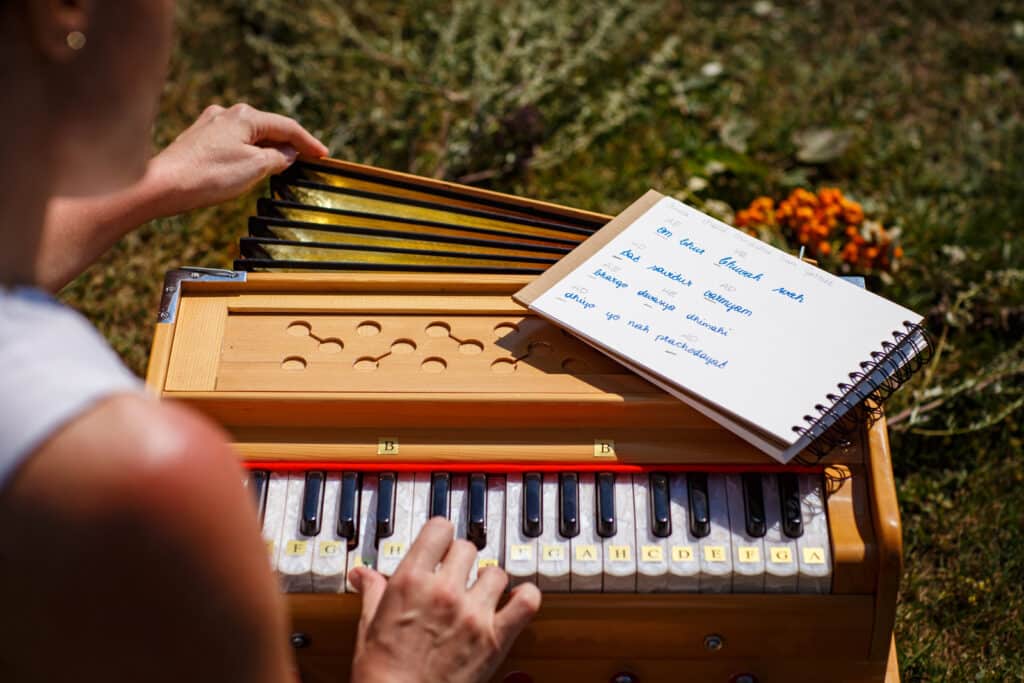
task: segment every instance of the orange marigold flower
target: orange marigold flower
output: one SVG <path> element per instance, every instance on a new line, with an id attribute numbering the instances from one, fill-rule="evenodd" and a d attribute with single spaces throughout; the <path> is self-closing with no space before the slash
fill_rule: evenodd
<path id="1" fill-rule="evenodd" d="M 828 204 L 837 203 L 843 200 L 841 191 L 836 188 L 821 188 L 818 193 L 818 197 L 822 202 Z"/>
<path id="2" fill-rule="evenodd" d="M 897 246 L 893 251 L 893 255 L 895 259 L 899 259 L 903 258 L 904 254 L 904 250 L 901 246 Z"/>
<path id="3" fill-rule="evenodd" d="M 849 242 L 843 248 L 841 254 L 842 261 L 853 264 L 856 263 L 858 259 L 858 248 L 855 243 Z"/>
<path id="4" fill-rule="evenodd" d="M 831 244 L 826 241 L 820 241 L 817 246 L 817 250 L 821 255 L 826 256 L 830 254 L 832 250 Z"/>
<path id="5" fill-rule="evenodd" d="M 843 202 L 842 208 L 843 210 L 843 218 L 847 223 L 858 224 L 864 220 L 864 215 L 862 207 L 859 203 L 847 200 Z"/>

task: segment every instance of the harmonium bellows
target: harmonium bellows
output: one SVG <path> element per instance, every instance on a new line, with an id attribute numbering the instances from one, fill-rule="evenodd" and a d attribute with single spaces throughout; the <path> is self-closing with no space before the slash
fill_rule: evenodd
<path id="1" fill-rule="evenodd" d="M 345 162 L 300 162 L 271 183 L 271 196 L 260 201 L 234 270 L 182 269 L 169 273 L 146 378 L 153 390 L 205 413 L 225 428 L 249 471 L 243 482 L 256 499 L 273 568 L 287 593 L 299 666 L 305 681 L 336 680 L 348 674 L 360 602 L 345 581 L 346 570 L 364 563 L 390 576 L 427 518 L 444 514 L 479 550 L 478 567 L 501 565 L 515 582 L 535 581 L 544 593 L 542 611 L 519 639 L 495 681 L 896 681 L 892 633 L 901 563 L 900 523 L 883 420 L 813 465 L 783 466 L 636 375 L 513 302 L 512 294 L 603 225 L 609 216 Z"/>

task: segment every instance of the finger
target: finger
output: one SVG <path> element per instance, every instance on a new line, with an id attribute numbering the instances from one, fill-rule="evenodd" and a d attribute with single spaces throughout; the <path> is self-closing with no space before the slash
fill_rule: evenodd
<path id="1" fill-rule="evenodd" d="M 466 586 L 471 568 L 477 557 L 477 549 L 474 544 L 464 539 L 457 539 L 449 546 L 448 551 L 441 563 L 439 574 L 454 585 L 461 586 Z"/>
<path id="2" fill-rule="evenodd" d="M 415 541 L 411 546 L 409 551 L 396 570 L 396 574 L 415 570 L 432 573 L 445 555 L 453 539 L 454 529 L 450 521 L 443 517 L 434 517 L 424 525 Z"/>
<path id="3" fill-rule="evenodd" d="M 525 583 L 518 586 L 512 590 L 507 604 L 495 615 L 494 624 L 496 636 L 503 652 L 507 652 L 518 635 L 538 611 L 541 603 L 541 594 L 538 588 L 532 583 Z"/>
<path id="4" fill-rule="evenodd" d="M 200 123 L 205 122 L 226 111 L 224 107 L 216 104 L 208 105 L 196 120 L 196 123 Z"/>
<path id="5" fill-rule="evenodd" d="M 488 610 L 493 611 L 501 598 L 509 579 L 507 573 L 498 567 L 491 566 L 480 570 L 476 583 L 471 588 L 469 593 L 475 603 Z"/>
<path id="6" fill-rule="evenodd" d="M 319 157 L 326 156 L 329 152 L 327 148 L 293 119 L 277 114 L 257 110 L 250 107 L 240 107 L 238 111 L 241 118 L 249 127 L 251 133 L 249 143 L 258 145 L 265 142 L 289 143 L 301 154 L 312 157 Z"/>
<path id="7" fill-rule="evenodd" d="M 271 174 L 278 173 L 284 170 L 294 162 L 298 155 L 296 149 L 287 144 L 274 144 L 260 149 L 260 153 L 264 166 L 263 170 L 265 174 Z"/>
<path id="8" fill-rule="evenodd" d="M 357 637 L 361 643 L 366 629 L 374 618 L 382 596 L 387 586 L 387 581 L 383 576 L 374 570 L 366 567 L 359 567 L 349 571 L 349 580 L 362 597 L 360 618 Z"/>

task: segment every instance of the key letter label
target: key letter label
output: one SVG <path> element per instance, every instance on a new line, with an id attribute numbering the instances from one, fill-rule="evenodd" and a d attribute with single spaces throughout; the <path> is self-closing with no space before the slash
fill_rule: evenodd
<path id="1" fill-rule="evenodd" d="M 630 549 L 628 545 L 608 545 L 608 557 L 609 561 L 615 561 L 628 562 L 630 559 Z"/>
<path id="2" fill-rule="evenodd" d="M 544 545 L 542 551 L 542 556 L 544 560 L 555 561 L 562 561 L 565 555 L 563 546 L 553 545 Z"/>
<path id="3" fill-rule="evenodd" d="M 385 542 L 382 547 L 381 551 L 384 556 L 393 558 L 400 557 L 405 553 L 405 544 L 398 542 Z"/>
<path id="4" fill-rule="evenodd" d="M 322 541 L 319 545 L 319 555 L 322 557 L 329 557 L 339 555 L 342 551 L 343 545 L 341 541 Z"/>
<path id="5" fill-rule="evenodd" d="M 825 562 L 824 548 L 814 547 L 805 547 L 803 550 L 803 559 L 806 564 L 824 564 Z"/>
<path id="6" fill-rule="evenodd" d="M 760 559 L 760 555 L 759 548 L 752 546 L 738 546 L 738 558 L 741 563 L 757 563 Z"/>
<path id="7" fill-rule="evenodd" d="M 690 546 L 673 546 L 671 550 L 673 562 L 685 562 L 693 560 L 694 558 L 693 548 Z"/>
<path id="8" fill-rule="evenodd" d="M 578 545 L 575 554 L 577 561 L 594 561 L 598 559 L 597 548 L 595 545 Z"/>
<path id="9" fill-rule="evenodd" d="M 710 562 L 726 562 L 726 554 L 724 546 L 705 546 L 705 561 Z"/>
<path id="10" fill-rule="evenodd" d="M 286 554 L 293 556 L 300 556 L 304 554 L 306 550 L 308 542 L 304 540 L 291 540 L 286 543 L 285 550 Z"/>
<path id="11" fill-rule="evenodd" d="M 662 562 L 664 558 L 663 550 L 661 546 L 651 545 L 645 545 L 641 547 L 641 562 Z"/>
<path id="12" fill-rule="evenodd" d="M 770 547 L 770 561 L 774 563 L 793 563 L 793 557 L 790 548 L 786 547 Z"/>
<path id="13" fill-rule="evenodd" d="M 614 439 L 594 439 L 594 457 L 614 457 L 616 456 Z"/>
<path id="14" fill-rule="evenodd" d="M 397 437 L 379 437 L 378 440 L 377 455 L 397 455 L 399 452 L 399 442 Z"/>
<path id="15" fill-rule="evenodd" d="M 531 546 L 522 544 L 512 544 L 510 553 L 512 561 L 528 561 L 532 558 Z"/>

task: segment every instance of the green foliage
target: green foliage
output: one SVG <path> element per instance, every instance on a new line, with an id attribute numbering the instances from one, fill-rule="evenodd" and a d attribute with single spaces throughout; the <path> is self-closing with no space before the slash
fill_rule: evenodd
<path id="1" fill-rule="evenodd" d="M 1024 7 L 1004 0 L 797 2 L 575 2 L 571 0 L 458 1 L 182 0 L 179 5 L 180 46 L 173 62 L 155 140 L 164 144 L 212 102 L 244 101 L 296 117 L 324 139 L 338 156 L 613 213 L 653 186 L 727 219 L 760 193 L 780 197 L 795 187 L 835 186 L 862 203 L 869 217 L 901 230 L 907 261 L 891 281 L 874 280 L 873 289 L 926 315 L 939 343 L 939 356 L 929 371 L 896 396 L 889 409 L 907 546 L 906 569 L 897 633 L 905 680 L 1021 680 L 1024 595 L 1021 422 L 1024 418 L 1024 192 L 1024 89 Z M 88 313 L 136 371 L 144 368 L 162 271 L 181 264 L 222 266 L 229 262 L 254 197 L 244 197 L 228 205 L 149 225 L 131 236 L 67 290 L 64 298 Z"/>

